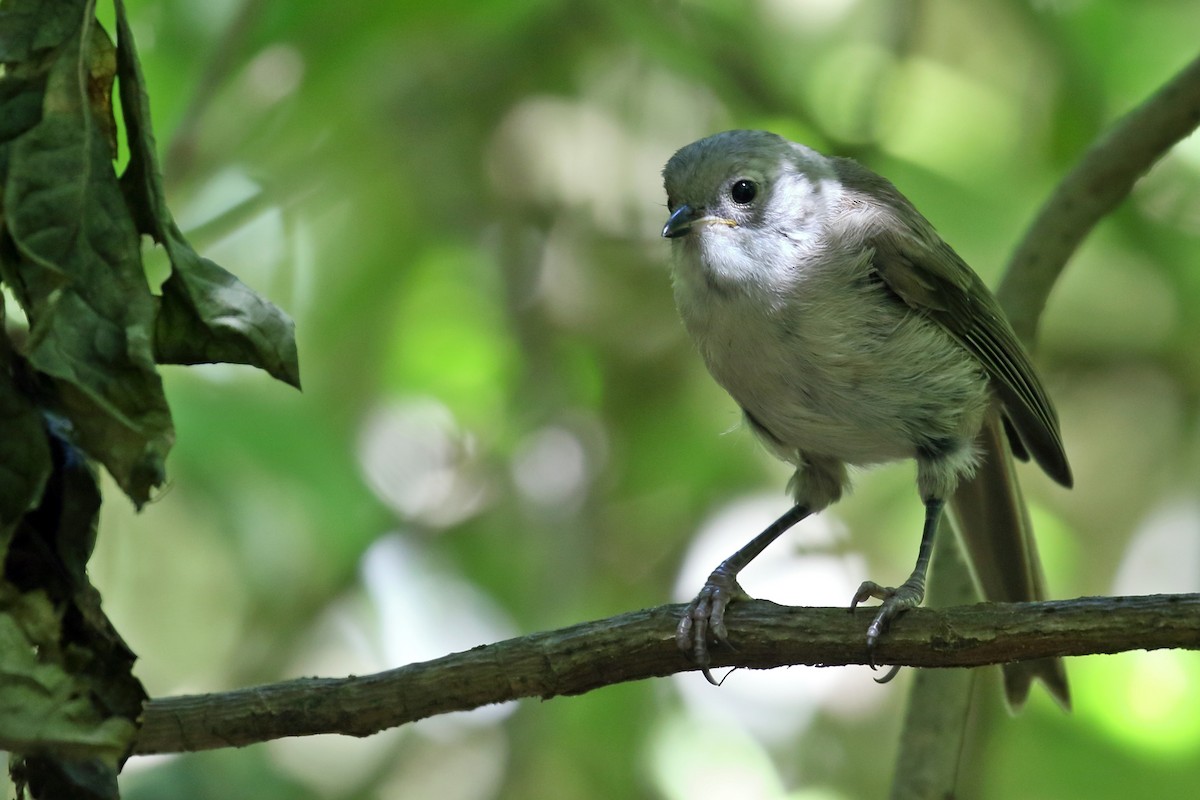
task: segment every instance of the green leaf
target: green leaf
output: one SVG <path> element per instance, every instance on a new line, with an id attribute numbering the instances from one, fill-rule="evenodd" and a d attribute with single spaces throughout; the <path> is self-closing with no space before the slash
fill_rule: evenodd
<path id="1" fill-rule="evenodd" d="M 25 79 L 7 76 L 0 83 L 0 142 L 7 142 L 25 132 L 38 123 L 41 115 L 41 105 L 45 90 L 45 78 L 39 74 Z"/>
<path id="2" fill-rule="evenodd" d="M 14 529 L 0 582 L 0 746 L 21 756 L 13 774 L 28 782 L 38 797 L 117 798 L 115 773 L 136 734 L 136 722 L 147 695 L 131 671 L 135 657 L 102 611 L 100 595 L 90 583 L 86 566 L 94 545 L 101 500 L 95 469 L 52 423 L 44 427 L 53 465 L 38 506 L 24 515 Z"/>
<path id="3" fill-rule="evenodd" d="M 13 527 L 22 516 L 38 504 L 51 468 L 49 448 L 41 415 L 25 394 L 17 390 L 13 380 L 14 367 L 12 354 L 5 351 L 0 370 L 0 563 L 2 563 Z"/>
<path id="4" fill-rule="evenodd" d="M 33 367 L 53 378 L 62 414 L 71 421 L 71 435 L 87 454 L 103 463 L 132 500 L 140 506 L 164 477 L 164 460 L 174 438 L 169 412 L 154 360 L 153 337 L 156 306 L 143 273 L 139 237 L 112 169 L 110 94 L 114 63 L 106 36 L 96 34 L 92 17 L 86 15 L 75 36 L 59 49 L 49 70 L 40 122 L 10 143 L 4 199 L 5 222 L 12 249 L 5 248 L 5 279 L 13 285 L 31 323 L 27 358 Z"/>
<path id="5" fill-rule="evenodd" d="M 53 756 L 28 756 L 14 763 L 12 774 L 19 790 L 28 787 L 29 793 L 36 798 L 70 798 L 74 800 L 119 800 L 119 790 L 116 767 L 103 759 L 70 759 Z"/>
<path id="6" fill-rule="evenodd" d="M 160 363 L 187 364 L 221 362 L 248 364 L 260 367 L 276 378 L 298 388 L 300 384 L 293 323 L 285 314 L 242 283 L 233 275 L 209 260 L 200 257 L 184 242 L 178 241 L 168 246 L 175 268 L 163 287 L 155 339 L 156 356 Z"/>
<path id="7" fill-rule="evenodd" d="M 292 320 L 287 314 L 248 287 L 230 273 L 196 253 L 179 230 L 167 206 L 150 121 L 149 103 L 123 3 L 117 1 L 118 65 L 123 113 L 130 147 L 130 161 L 120 181 L 140 231 L 165 246 L 173 271 L 164 285 L 155 332 L 155 351 L 158 362 L 184 364 L 224 362 L 252 365 L 293 386 L 300 388 L 299 367 Z"/>
<path id="8" fill-rule="evenodd" d="M 0 62 L 8 64 L 27 61 L 33 53 L 56 48 L 77 31 L 85 13 L 89 13 L 84 0 L 59 0 L 47 3 L 43 0 L 6 0 L 0 13 Z"/>
<path id="9" fill-rule="evenodd" d="M 69 673 L 57 659 L 45 657 L 47 653 L 61 655 L 60 637 L 61 619 L 52 602 L 41 592 L 17 593 L 10 584 L 0 581 L 0 749 L 25 753 L 45 751 L 70 759 L 101 758 L 115 766 L 126 751 L 137 730 L 133 720 L 118 716 L 106 716 L 99 711 L 79 677 Z"/>

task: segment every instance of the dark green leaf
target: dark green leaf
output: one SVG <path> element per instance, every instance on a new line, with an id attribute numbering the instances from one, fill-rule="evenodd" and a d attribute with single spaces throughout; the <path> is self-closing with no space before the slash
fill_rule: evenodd
<path id="1" fill-rule="evenodd" d="M 38 75 L 25 80 L 9 76 L 0 81 L 0 142 L 7 142 L 34 126 L 40 118 L 43 97 L 45 89 L 45 77 Z"/>
<path id="2" fill-rule="evenodd" d="M 18 593 L 10 584 L 0 582 L 0 665 L 0 748 L 18 752 L 33 752 L 52 748 L 55 753 L 65 758 L 103 758 L 115 765 L 123 755 L 136 730 L 132 719 L 104 714 L 94 703 L 80 678 L 70 673 L 66 667 L 61 637 L 62 616 L 43 592 Z"/>
<path id="3" fill-rule="evenodd" d="M 34 52 L 56 48 L 77 31 L 84 17 L 87 5 L 85 0 L 8 0 L 0 12 L 0 62 L 10 63 L 27 61 Z"/>
<path id="4" fill-rule="evenodd" d="M 54 379 L 64 415 L 70 420 L 76 440 L 87 453 L 104 464 L 135 503 L 141 505 L 163 478 L 165 457 L 173 440 L 171 421 L 153 355 L 154 301 L 143 274 L 138 236 L 113 172 L 102 88 L 108 57 L 103 42 L 87 23 L 58 54 L 48 78 L 41 122 L 11 143 L 4 201 L 7 231 L 19 262 L 6 279 L 11 280 L 31 322 L 28 358 L 33 367 Z"/>
<path id="5" fill-rule="evenodd" d="M 276 378 L 298 388 L 300 384 L 298 359 L 291 318 L 218 265 L 198 255 L 180 232 L 166 204 L 150 120 L 149 103 L 123 4 L 117 1 L 118 65 L 123 112 L 130 146 L 130 161 L 120 181 L 139 230 L 163 245 L 172 265 L 172 276 L 164 283 L 159 316 L 155 329 L 155 351 L 158 362 L 185 364 L 224 362 L 245 364 L 261 368 Z"/>
<path id="6" fill-rule="evenodd" d="M 69 798 L 73 800 L 117 800 L 119 793 L 115 767 L 102 759 L 73 760 L 56 757 L 35 756 L 27 758 L 12 772 L 19 784 L 27 786 L 32 796 L 38 800 L 46 799 Z"/>
<path id="7" fill-rule="evenodd" d="M 21 517 L 38 503 L 50 471 L 50 456 L 41 415 L 25 394 L 17 390 L 13 380 L 14 374 L 11 353 L 6 353 L 0 371 L 0 563 L 3 559 L 12 528 Z"/>
<path id="8" fill-rule="evenodd" d="M 220 362 L 250 364 L 260 367 L 276 378 L 298 388 L 300 384 L 292 320 L 217 264 L 200 257 L 181 239 L 171 249 L 175 268 L 163 287 L 155 338 L 156 357 L 160 363 L 190 364 Z"/>
<path id="9" fill-rule="evenodd" d="M 95 469 L 58 430 L 58 422 L 51 417 L 43 428 L 53 464 L 37 507 L 24 514 L 14 531 L 6 557 L 0 587 L 0 747 L 27 756 L 19 771 L 38 797 L 115 797 L 115 771 L 131 743 L 145 694 L 131 670 L 135 658 L 102 611 L 99 594 L 90 584 L 86 566 L 94 544 L 101 499 Z"/>

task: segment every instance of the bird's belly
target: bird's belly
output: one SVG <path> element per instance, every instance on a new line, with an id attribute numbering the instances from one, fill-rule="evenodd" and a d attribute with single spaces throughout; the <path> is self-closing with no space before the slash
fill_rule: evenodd
<path id="1" fill-rule="evenodd" d="M 749 416 L 760 434 L 778 455 L 793 461 L 801 454 L 828 456 L 851 464 L 864 465 L 912 457 L 924 447 L 972 437 L 989 399 L 986 379 L 975 362 L 955 342 L 929 322 L 911 314 L 898 313 L 881 326 L 831 324 L 819 330 L 792 325 L 785 330 L 767 320 L 742 317 L 742 325 L 709 328 L 696 338 L 711 373 Z"/>
<path id="2" fill-rule="evenodd" d="M 790 459 L 795 457 L 790 451 L 829 456 L 851 464 L 864 465 L 912 457 L 916 451 L 913 436 L 904 409 L 894 408 L 892 403 L 880 403 L 878 396 L 868 397 L 869 392 L 840 391 L 827 385 L 813 386 L 801 381 L 767 377 L 751 382 L 718 380 L 749 416 L 760 434 L 773 446 L 781 446 Z"/>

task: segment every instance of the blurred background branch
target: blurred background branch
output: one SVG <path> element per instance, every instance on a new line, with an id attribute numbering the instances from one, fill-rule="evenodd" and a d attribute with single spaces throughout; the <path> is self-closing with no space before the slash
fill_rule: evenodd
<path id="1" fill-rule="evenodd" d="M 1200 123 L 1200 55 L 1163 86 L 1109 129 L 1086 153 L 1059 184 L 1035 218 L 1015 250 L 997 293 L 1016 331 L 1027 341 L 1031 341 L 1049 292 L 1068 261 L 1094 226 L 1129 196 L 1135 182 L 1179 142 L 1192 134 Z"/>

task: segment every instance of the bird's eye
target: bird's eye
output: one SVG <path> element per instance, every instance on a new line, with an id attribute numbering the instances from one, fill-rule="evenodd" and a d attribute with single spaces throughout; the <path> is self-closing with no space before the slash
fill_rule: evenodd
<path id="1" fill-rule="evenodd" d="M 739 179 L 732 184 L 729 194 L 731 199 L 736 203 L 740 205 L 748 205 L 756 198 L 758 191 L 758 186 L 754 181 L 747 179 Z"/>

